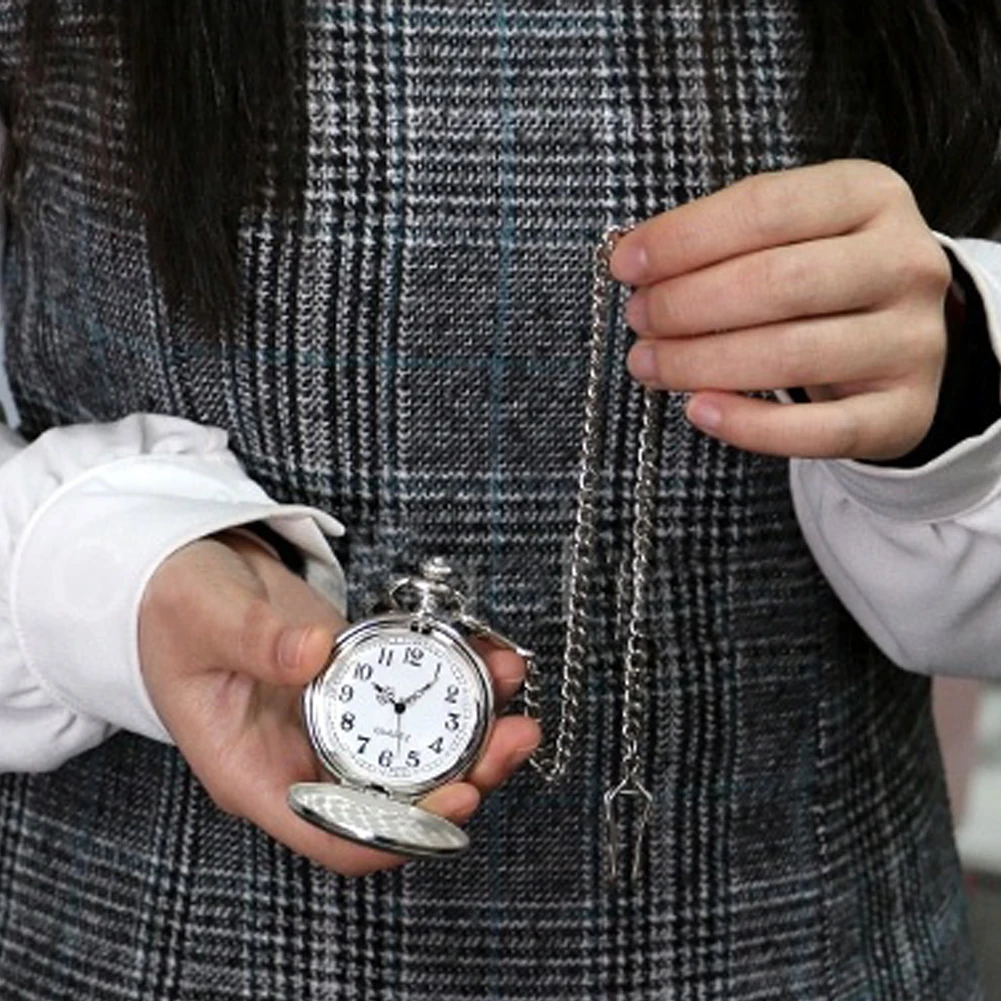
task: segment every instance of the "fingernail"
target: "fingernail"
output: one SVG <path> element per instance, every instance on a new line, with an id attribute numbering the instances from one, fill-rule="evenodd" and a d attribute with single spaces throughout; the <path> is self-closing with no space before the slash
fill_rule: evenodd
<path id="1" fill-rule="evenodd" d="M 689 402 L 686 413 L 690 422 L 701 429 L 709 431 L 716 429 L 722 423 L 722 412 L 717 406 L 708 401 L 696 397 Z"/>
<path id="2" fill-rule="evenodd" d="M 294 670 L 297 665 L 302 650 L 313 627 L 297 627 L 286 630 L 281 637 L 279 644 L 279 659 L 282 666 L 287 670 Z"/>
<path id="3" fill-rule="evenodd" d="M 642 383 L 651 383 L 655 381 L 657 373 L 655 349 L 654 344 L 639 342 L 633 346 L 627 357 L 627 367 L 633 378 Z"/>
<path id="4" fill-rule="evenodd" d="M 517 768 L 524 764 L 529 760 L 536 750 L 538 745 L 534 743 L 533 744 L 515 749 L 510 758 L 510 764 L 512 768 Z"/>
<path id="5" fill-rule="evenodd" d="M 649 262 L 648 256 L 645 246 L 637 240 L 625 240 L 614 252 L 610 263 L 613 275 L 621 282 L 634 285 L 641 283 L 647 273 Z"/>
<path id="6" fill-rule="evenodd" d="M 648 321 L 647 296 L 640 292 L 636 292 L 629 298 L 625 312 L 625 318 L 628 325 L 636 332 L 642 334 L 648 330 Z"/>
<path id="7" fill-rule="evenodd" d="M 507 693 L 512 694 L 521 688 L 524 683 L 524 676 L 522 672 L 517 672 L 507 676 L 498 676 L 497 681 L 498 685 Z"/>

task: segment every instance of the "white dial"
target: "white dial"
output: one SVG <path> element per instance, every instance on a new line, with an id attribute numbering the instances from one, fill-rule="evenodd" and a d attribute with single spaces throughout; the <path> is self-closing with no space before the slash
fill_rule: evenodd
<path id="1" fill-rule="evenodd" d="M 307 690 L 306 711 L 311 733 L 327 768 L 353 783 L 380 787 L 391 793 L 417 795 L 467 770 L 482 746 L 491 701 L 485 666 L 456 633 L 440 624 L 419 624 L 408 617 L 392 616 L 364 624 L 342 637 L 329 667 Z"/>

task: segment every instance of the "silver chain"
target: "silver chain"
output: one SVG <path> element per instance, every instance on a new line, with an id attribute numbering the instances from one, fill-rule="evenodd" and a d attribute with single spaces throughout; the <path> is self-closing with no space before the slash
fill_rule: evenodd
<path id="1" fill-rule="evenodd" d="M 594 253 L 591 298 L 590 350 L 577 484 L 578 490 L 569 564 L 567 621 L 560 690 L 560 714 L 554 738 L 543 743 L 531 762 L 546 783 L 557 782 L 568 770 L 578 733 L 587 657 L 589 585 L 594 575 L 597 526 L 597 495 L 600 477 L 604 428 L 602 384 L 607 355 L 607 334 L 613 281 L 608 266 L 617 241 L 628 229 L 614 226 L 605 232 Z M 634 824 L 633 876 L 639 871 L 642 843 L 652 807 L 652 796 L 641 781 L 642 761 L 639 744 L 646 704 L 643 678 L 647 665 L 647 639 L 643 630 L 652 548 L 656 466 L 661 418 L 660 399 L 648 389 L 643 393 L 643 413 L 636 467 L 631 558 L 624 566 L 618 588 L 624 605 L 628 604 L 623 672 L 622 751 L 619 780 L 604 793 L 604 820 L 606 877 L 615 883 L 620 871 L 621 847 L 619 833 L 623 800 L 633 798 L 640 807 Z M 541 683 L 533 657 L 529 659 L 525 690 L 526 714 L 541 719 Z"/>
<path id="2" fill-rule="evenodd" d="M 661 398 L 648 389 L 643 392 L 643 413 L 636 467 L 631 561 L 623 570 L 619 586 L 620 594 L 630 595 L 629 610 L 626 626 L 626 652 L 623 670 L 623 749 L 619 782 L 605 791 L 603 800 L 604 814 L 606 877 L 613 885 L 618 879 L 622 851 L 619 836 L 622 800 L 633 799 L 638 811 L 635 821 L 632 877 L 637 880 L 641 863 L 641 849 L 652 810 L 653 796 L 641 779 L 642 761 L 639 745 L 647 703 L 644 676 L 648 668 L 648 638 L 643 631 L 653 544 L 653 514 L 655 498 L 656 465 L 662 420 Z"/>

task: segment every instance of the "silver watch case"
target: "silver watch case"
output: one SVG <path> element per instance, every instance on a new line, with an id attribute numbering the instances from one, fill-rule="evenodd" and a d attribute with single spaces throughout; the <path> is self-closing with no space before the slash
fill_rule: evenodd
<path id="1" fill-rule="evenodd" d="M 339 783 L 299 783 L 289 788 L 288 803 L 296 814 L 329 832 L 361 844 L 416 857 L 453 854 L 468 847 L 468 837 L 461 828 L 412 804 L 419 797 L 469 772 L 484 750 L 494 717 L 493 686 L 486 664 L 454 625 L 424 612 L 395 612 L 370 618 L 346 630 L 335 643 L 327 666 L 304 691 L 302 702 L 303 719 L 312 747 L 327 770 L 338 779 Z M 326 745 L 320 723 L 325 705 L 324 681 L 340 659 L 351 654 L 359 645 L 389 629 L 415 632 L 435 639 L 468 665 L 476 686 L 476 714 L 471 737 L 463 754 L 449 769 L 415 783 L 395 783 L 391 788 L 377 785 L 338 748 Z"/>

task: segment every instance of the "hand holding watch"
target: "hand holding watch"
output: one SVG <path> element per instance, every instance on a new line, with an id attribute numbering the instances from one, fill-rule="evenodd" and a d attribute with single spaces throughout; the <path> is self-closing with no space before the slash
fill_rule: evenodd
<path id="1" fill-rule="evenodd" d="M 303 696 L 303 719 L 315 754 L 338 782 L 297 783 L 289 789 L 289 804 L 297 814 L 329 832 L 359 843 L 415 857 L 453 854 L 468 847 L 468 836 L 461 828 L 414 805 L 414 800 L 470 771 L 482 752 L 494 719 L 493 689 L 486 665 L 469 641 L 478 636 L 531 660 L 532 654 L 467 614 L 464 596 L 450 584 L 454 572 L 443 560 L 426 560 L 419 575 L 400 578 L 389 587 L 387 595 L 392 611 L 358 623 L 338 637 L 327 666 L 306 689 Z M 386 705 L 393 705 L 392 726 L 387 726 Z M 401 699 L 396 687 L 410 688 L 412 693 Z"/>

